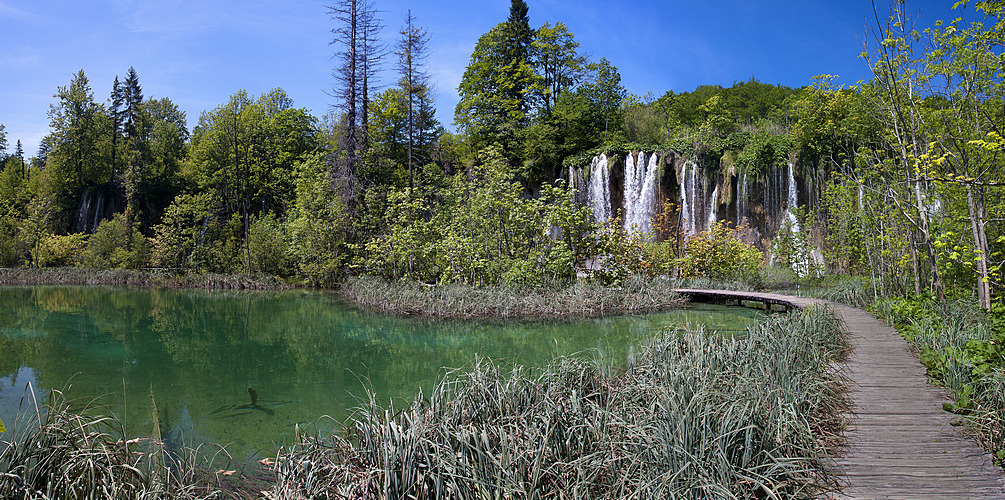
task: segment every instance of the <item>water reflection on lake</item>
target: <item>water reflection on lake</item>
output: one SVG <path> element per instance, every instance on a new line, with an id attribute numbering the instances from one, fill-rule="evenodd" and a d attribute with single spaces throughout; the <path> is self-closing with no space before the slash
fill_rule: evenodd
<path id="1" fill-rule="evenodd" d="M 307 291 L 261 292 L 231 292 L 192 290 L 144 290 L 101 287 L 0 287 L 0 418 L 11 432 L 26 383 L 41 389 L 68 387 L 67 397 L 94 398 L 125 421 L 130 434 L 149 434 L 152 430 L 152 401 L 156 402 L 163 431 L 175 442 L 218 441 L 239 454 L 271 455 L 278 444 L 289 443 L 297 423 L 313 423 L 325 414 L 340 422 L 371 386 L 382 402 L 410 400 L 420 388 L 428 392 L 445 367 L 465 367 L 476 355 L 511 363 L 539 365 L 556 356 L 585 352 L 620 365 L 631 346 L 638 347 L 660 329 L 691 323 L 731 334 L 762 317 L 759 311 L 706 305 L 659 314 L 560 322 L 467 323 L 389 317 L 348 308 L 330 293 Z"/>

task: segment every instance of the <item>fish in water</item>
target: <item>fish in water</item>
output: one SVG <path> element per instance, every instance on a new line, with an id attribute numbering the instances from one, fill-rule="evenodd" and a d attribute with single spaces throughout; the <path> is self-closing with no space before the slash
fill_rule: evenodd
<path id="1" fill-rule="evenodd" d="M 276 412 L 269 407 L 273 407 L 293 403 L 291 402 L 273 401 L 266 406 L 258 405 L 258 395 L 256 390 L 248 386 L 247 391 L 250 398 L 250 404 L 234 405 L 224 406 L 215 410 L 210 414 L 217 414 L 224 413 L 221 417 L 229 418 L 253 413 L 250 411 L 242 411 L 245 410 L 256 410 L 271 416 Z M 265 403 L 269 403 L 267 400 Z"/>

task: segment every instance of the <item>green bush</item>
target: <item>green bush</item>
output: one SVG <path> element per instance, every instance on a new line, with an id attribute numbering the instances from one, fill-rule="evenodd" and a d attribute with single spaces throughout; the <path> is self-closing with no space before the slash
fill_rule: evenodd
<path id="1" fill-rule="evenodd" d="M 764 258 L 764 254 L 752 246 L 742 242 L 739 237 L 739 232 L 723 222 L 716 222 L 713 226 L 702 232 L 687 238 L 684 250 L 684 256 L 678 259 L 679 277 L 684 278 L 704 277 L 718 280 L 734 280 L 750 282 L 759 280 Z"/>
<path id="2" fill-rule="evenodd" d="M 40 243 L 39 252 L 37 263 L 39 267 L 68 267 L 76 265 L 87 245 L 88 241 L 88 236 L 82 232 L 63 236 L 53 235 L 46 236 Z"/>
<path id="3" fill-rule="evenodd" d="M 13 205 L 5 200 L 0 200 L 0 267 L 13 267 L 20 263 L 22 256 L 21 248 L 18 239 L 18 231 L 20 214 Z"/>
<path id="4" fill-rule="evenodd" d="M 166 210 L 161 223 L 154 228 L 152 259 L 155 266 L 176 269 L 189 269 L 192 265 L 192 256 L 196 249 L 204 243 L 210 217 L 210 196 L 206 194 L 193 195 L 183 194 L 176 197 Z"/>
<path id="5" fill-rule="evenodd" d="M 102 221 L 94 233 L 88 240 L 86 247 L 80 255 L 81 266 L 102 269 L 133 269 L 147 266 L 150 262 L 151 244 L 135 225 L 131 224 L 128 216 L 124 213 L 118 213 L 111 219 Z"/>
<path id="6" fill-rule="evenodd" d="M 248 243 L 250 249 L 251 267 L 251 272 L 260 272 L 276 276 L 289 276 L 289 261 L 286 251 L 286 240 L 284 232 L 284 227 L 274 214 L 269 213 L 263 217 L 255 217 L 249 228 Z"/>

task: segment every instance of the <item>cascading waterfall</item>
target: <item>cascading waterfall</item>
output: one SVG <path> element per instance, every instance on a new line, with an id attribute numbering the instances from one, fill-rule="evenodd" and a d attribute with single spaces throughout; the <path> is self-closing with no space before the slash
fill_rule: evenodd
<path id="1" fill-rule="evenodd" d="M 797 187 L 794 176 L 794 166 L 792 162 L 788 162 L 787 195 L 785 214 L 785 219 L 789 222 L 793 232 L 798 233 L 800 232 L 799 222 L 793 210 L 797 207 L 798 201 L 798 194 Z"/>
<path id="2" fill-rule="evenodd" d="M 577 203 L 586 206 L 590 205 L 590 202 L 588 190 L 589 189 L 584 178 L 582 167 L 575 167 L 569 166 L 569 186 L 577 191 L 574 198 Z"/>
<path id="3" fill-rule="evenodd" d="M 91 227 L 92 232 L 96 231 L 97 228 L 102 219 L 102 215 L 104 200 L 104 190 L 98 192 L 98 197 L 95 211 L 94 216 L 94 221 Z"/>
<path id="4" fill-rule="evenodd" d="M 681 226 L 685 234 L 691 235 L 695 234 L 700 230 L 699 223 L 702 216 L 703 206 L 701 200 L 702 193 L 699 190 L 699 184 L 698 180 L 699 176 L 698 166 L 695 162 L 688 161 L 682 166 L 680 187 L 681 189 L 681 212 L 682 222 Z"/>
<path id="5" fill-rule="evenodd" d="M 76 217 L 75 224 L 78 230 L 81 232 L 88 233 L 88 219 L 92 197 L 92 188 L 87 188 L 83 193 Z"/>
<path id="6" fill-rule="evenodd" d="M 691 212 L 690 208 L 687 185 L 688 185 L 687 178 L 689 163 L 685 163 L 681 170 L 680 191 L 680 206 L 681 222 L 680 224 L 681 228 L 685 234 L 692 234 L 691 228 L 692 224 Z"/>
<path id="7" fill-rule="evenodd" d="M 627 232 L 634 229 L 640 232 L 647 233 L 651 231 L 651 218 L 654 214 L 656 195 L 656 181 L 658 170 L 658 156 L 655 152 L 647 159 L 644 152 L 639 152 L 637 163 L 631 152 L 627 155 L 625 163 L 624 206 L 625 212 L 624 228 Z"/>
<path id="8" fill-rule="evenodd" d="M 716 184 L 715 188 L 714 188 L 710 198 L 708 214 L 707 223 L 707 228 L 712 227 L 716 222 L 716 207 L 718 199 L 718 184 Z"/>
<path id="9" fill-rule="evenodd" d="M 745 225 L 749 217 L 748 212 L 748 181 L 747 174 L 744 172 L 737 190 L 737 215 L 736 226 L 739 227 Z"/>
<path id="10" fill-rule="evenodd" d="M 791 259 L 792 269 L 798 277 L 804 277 L 809 273 L 811 266 L 811 259 L 815 260 L 814 249 L 810 249 L 802 234 L 799 222 L 794 211 L 798 204 L 798 191 L 794 175 L 794 166 L 792 162 L 788 162 L 787 181 L 787 196 L 783 222 L 783 228 L 787 223 L 792 239 L 792 254 Z"/>
<path id="11" fill-rule="evenodd" d="M 594 157 L 591 167 L 588 187 L 587 192 L 589 202 L 593 212 L 595 221 L 604 225 L 611 218 L 610 191 L 609 181 L 610 179 L 610 172 L 606 155 L 602 154 L 598 157 Z"/>

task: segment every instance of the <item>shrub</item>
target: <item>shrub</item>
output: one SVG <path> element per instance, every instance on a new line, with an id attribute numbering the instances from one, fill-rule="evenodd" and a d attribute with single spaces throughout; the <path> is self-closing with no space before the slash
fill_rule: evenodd
<path id="1" fill-rule="evenodd" d="M 321 155 L 312 155 L 299 165 L 296 187 L 296 201 L 289 215 L 287 229 L 289 236 L 288 256 L 296 267 L 298 272 L 309 284 L 317 286 L 330 286 L 336 283 L 347 259 L 349 250 L 347 241 L 350 228 L 350 220 L 344 203 L 331 188 L 328 168 Z"/>
<path id="2" fill-rule="evenodd" d="M 730 228 L 727 223 L 716 222 L 713 226 L 702 232 L 688 237 L 685 245 L 684 256 L 677 260 L 680 278 L 704 277 L 719 280 L 755 281 L 759 279 L 760 270 L 764 260 L 763 253 L 752 246 L 742 242 L 739 237 L 740 230 Z"/>
<path id="3" fill-rule="evenodd" d="M 210 218 L 210 196 L 206 194 L 192 195 L 182 194 L 177 196 L 166 210 L 161 223 L 154 228 L 152 259 L 155 266 L 177 269 L 187 269 L 191 267 L 191 258 L 197 247 L 203 245 Z"/>
<path id="4" fill-rule="evenodd" d="M 118 213 L 112 218 L 101 222 L 94 234 L 90 236 L 85 249 L 80 256 L 81 264 L 85 267 L 104 269 L 133 269 L 147 266 L 150 260 L 151 246 L 148 240 L 142 234 L 136 226 L 131 224 L 130 219 L 125 213 Z"/>
<path id="5" fill-rule="evenodd" d="M 67 267 L 76 265 L 87 245 L 88 241 L 88 235 L 81 233 L 77 233 L 64 236 L 49 235 L 40 242 L 40 250 L 37 262 L 39 267 Z"/>
<path id="6" fill-rule="evenodd" d="M 278 276 L 285 276 L 289 274 L 289 261 L 286 251 L 286 240 L 284 232 L 284 227 L 274 215 L 270 213 L 262 217 L 255 217 L 249 228 L 249 243 L 252 272 L 260 272 Z"/>
<path id="7" fill-rule="evenodd" d="M 483 151 L 483 163 L 471 169 L 468 176 L 454 175 L 435 198 L 410 190 L 392 191 L 388 196 L 388 204 L 383 223 L 385 230 L 365 243 L 365 253 L 353 263 L 364 271 L 392 279 L 405 278 L 421 281 L 449 282 L 457 281 L 474 285 L 493 284 L 539 285 L 571 281 L 575 276 L 576 266 L 583 263 L 592 250 L 591 235 L 596 229 L 588 208 L 578 206 L 573 199 L 573 192 L 562 186 L 543 185 L 539 198 L 528 197 L 505 160 L 494 147 Z"/>

